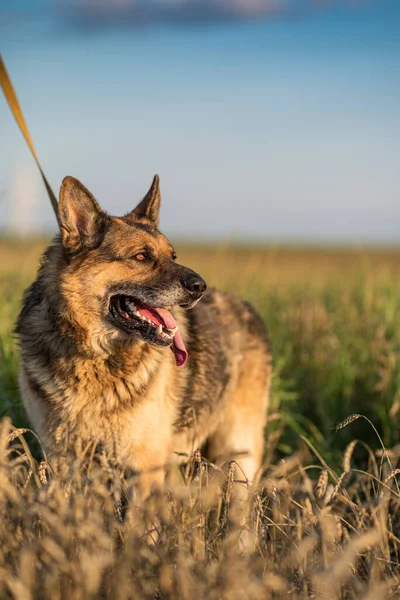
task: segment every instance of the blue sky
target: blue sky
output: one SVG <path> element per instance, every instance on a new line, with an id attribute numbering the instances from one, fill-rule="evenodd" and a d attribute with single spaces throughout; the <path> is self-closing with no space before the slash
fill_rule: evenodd
<path id="1" fill-rule="evenodd" d="M 232 10 L 217 0 L 196 0 L 202 12 L 188 13 L 185 0 L 139 1 L 140 13 L 134 13 L 132 0 L 99 0 L 104 12 L 89 12 L 83 0 L 69 1 L 0 0 L 0 48 L 13 80 L 43 166 L 56 192 L 67 173 L 79 177 L 111 214 L 125 213 L 143 196 L 155 172 L 160 173 L 163 198 L 161 228 L 174 237 L 240 238 L 249 240 L 366 243 L 400 243 L 400 3 L 395 0 L 324 2 L 316 0 L 254 0 L 252 18 L 242 10 L 245 5 L 237 0 Z M 54 227 L 54 217 L 32 159 L 4 100 L 0 98 L 1 141 L 0 148 L 0 227 L 17 227 L 21 232 Z"/>

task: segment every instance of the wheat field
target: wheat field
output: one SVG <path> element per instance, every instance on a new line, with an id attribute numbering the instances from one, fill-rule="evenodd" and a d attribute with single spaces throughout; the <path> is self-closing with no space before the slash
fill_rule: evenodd
<path id="1" fill-rule="evenodd" d="M 400 250 L 320 249 L 177 244 L 179 261 L 197 270 L 210 283 L 253 301 L 268 325 L 274 353 L 273 395 L 266 432 L 264 471 L 259 485 L 250 498 L 244 526 L 232 500 L 235 486 L 247 484 L 233 481 L 233 468 L 223 471 L 196 452 L 181 473 L 181 484 L 153 495 L 141 513 L 132 500 L 133 479 L 122 479 L 110 458 L 78 445 L 50 465 L 39 441 L 30 430 L 21 404 L 17 385 L 18 349 L 12 330 L 24 289 L 33 279 L 44 244 L 43 240 L 0 240 L 0 417 L 0 599 L 36 600 L 143 599 L 338 599 L 382 600 L 400 598 L 399 539 L 400 535 L 399 500 L 400 317 Z"/>

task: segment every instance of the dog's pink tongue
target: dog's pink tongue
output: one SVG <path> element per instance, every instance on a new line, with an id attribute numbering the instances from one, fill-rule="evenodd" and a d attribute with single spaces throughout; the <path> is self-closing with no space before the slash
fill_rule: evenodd
<path id="1" fill-rule="evenodd" d="M 174 354 L 177 366 L 182 366 L 185 364 L 188 357 L 188 353 L 186 349 L 179 330 L 175 333 L 173 343 L 171 349 Z M 176 321 L 171 313 L 165 309 L 161 308 L 154 308 L 154 310 L 162 320 L 166 328 L 173 329 L 177 327 Z"/>
<path id="2" fill-rule="evenodd" d="M 175 334 L 173 343 L 171 347 L 175 357 L 177 367 L 183 366 L 186 362 L 188 357 L 188 353 L 186 349 L 179 330 Z"/>

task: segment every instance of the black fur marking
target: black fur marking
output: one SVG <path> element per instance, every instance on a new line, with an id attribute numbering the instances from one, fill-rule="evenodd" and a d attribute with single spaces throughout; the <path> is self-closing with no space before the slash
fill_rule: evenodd
<path id="1" fill-rule="evenodd" d="M 206 412 L 211 412 L 222 396 L 230 378 L 229 367 L 226 353 L 224 349 L 222 336 L 220 331 L 215 325 L 218 315 L 218 309 L 213 303 L 212 294 L 206 294 L 203 299 L 195 308 L 187 312 L 187 347 L 189 356 L 186 368 L 189 370 L 180 416 L 176 424 L 178 428 L 192 425 L 196 415 Z"/>
<path id="2" fill-rule="evenodd" d="M 159 230 L 155 227 L 149 224 L 140 222 L 138 221 L 132 221 L 128 213 L 128 215 L 127 215 L 121 219 L 123 221 L 131 227 L 134 228 L 147 232 L 155 238 L 159 236 L 160 234 Z"/>
<path id="3" fill-rule="evenodd" d="M 29 385 L 32 391 L 40 397 L 44 398 L 48 400 L 49 400 L 49 396 L 48 395 L 44 389 L 32 375 L 26 370 L 25 369 L 25 374 Z"/>
<path id="4" fill-rule="evenodd" d="M 14 333 L 19 335 L 23 332 L 24 324 L 26 318 L 33 308 L 40 304 L 43 296 L 41 286 L 39 281 L 37 280 L 26 290 L 23 297 L 22 308 L 17 320 L 14 330 Z"/>

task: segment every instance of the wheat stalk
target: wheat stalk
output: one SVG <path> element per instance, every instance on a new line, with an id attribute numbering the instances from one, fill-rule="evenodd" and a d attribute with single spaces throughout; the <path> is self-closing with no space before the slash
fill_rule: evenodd
<path id="1" fill-rule="evenodd" d="M 322 499 L 325 495 L 327 487 L 328 481 L 328 473 L 327 469 L 323 469 L 320 473 L 316 486 L 316 490 L 315 493 L 317 499 Z"/>
<path id="2" fill-rule="evenodd" d="M 355 448 L 358 442 L 358 440 L 352 440 L 347 446 L 344 452 L 343 457 L 343 470 L 345 471 L 349 471 L 351 467 L 351 458 L 353 454 Z"/>

